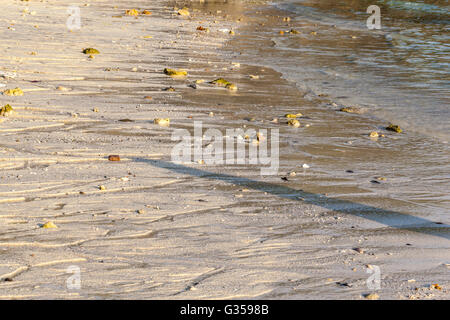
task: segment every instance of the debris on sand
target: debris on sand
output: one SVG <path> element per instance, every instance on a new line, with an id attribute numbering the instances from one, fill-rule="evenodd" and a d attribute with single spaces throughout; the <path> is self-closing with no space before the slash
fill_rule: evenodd
<path id="1" fill-rule="evenodd" d="M 218 79 L 211 81 L 210 83 L 217 86 L 224 87 L 232 91 L 236 91 L 237 90 L 237 86 L 234 84 L 222 78 L 218 78 Z"/>
<path id="2" fill-rule="evenodd" d="M 14 88 L 16 89 L 8 89 L 3 92 L 4 95 L 13 96 L 23 96 L 23 90 L 18 87 Z"/>
<path id="3" fill-rule="evenodd" d="M 134 9 L 128 9 L 130 10 L 126 10 L 125 13 L 126 15 L 133 16 L 138 16 L 139 14 L 138 10 Z"/>
<path id="4" fill-rule="evenodd" d="M 186 7 L 183 8 L 179 10 L 178 10 L 177 14 L 178 12 L 178 15 L 185 16 L 189 16 L 190 14 L 189 9 Z"/>
<path id="5" fill-rule="evenodd" d="M 215 85 L 218 86 L 225 87 L 229 84 L 231 84 L 230 82 L 222 78 L 218 78 L 218 79 L 211 81 L 210 83 Z"/>
<path id="6" fill-rule="evenodd" d="M 379 299 L 379 295 L 375 293 L 373 293 L 365 295 L 365 298 L 369 300 L 377 300 Z"/>
<path id="7" fill-rule="evenodd" d="M 378 138 L 379 137 L 379 133 L 375 131 L 373 131 L 369 134 L 370 138 Z"/>
<path id="8" fill-rule="evenodd" d="M 12 107 L 8 104 L 7 104 L 1 108 L 0 111 L 0 116 L 2 116 L 6 117 L 14 113 L 14 111 Z"/>
<path id="9" fill-rule="evenodd" d="M 395 132 L 400 133 L 402 133 L 403 130 L 400 127 L 400 126 L 392 124 L 390 124 L 387 128 L 386 126 L 386 130 Z"/>
<path id="10" fill-rule="evenodd" d="M 109 155 L 108 158 L 109 161 L 120 161 L 120 156 L 118 155 Z"/>
<path id="11" fill-rule="evenodd" d="M 57 228 L 57 227 L 54 223 L 50 221 L 51 222 L 47 222 L 41 226 L 42 228 L 47 229 L 53 228 Z"/>
<path id="12" fill-rule="evenodd" d="M 437 284 L 432 284 L 430 287 L 430 289 L 442 290 L 442 288 L 439 284 L 435 283 Z"/>
<path id="13" fill-rule="evenodd" d="M 152 12 L 148 10 L 144 10 L 140 13 L 143 15 L 151 15 L 152 13 Z"/>
<path id="14" fill-rule="evenodd" d="M 165 68 L 164 71 L 165 74 L 174 77 L 180 77 L 187 76 L 187 71 L 181 69 L 177 70 L 175 69 Z"/>
<path id="15" fill-rule="evenodd" d="M 166 126 L 166 127 L 170 125 L 170 119 L 168 118 L 156 118 L 155 120 L 154 118 L 154 123 L 159 125 L 160 126 Z"/>
<path id="16" fill-rule="evenodd" d="M 81 51 L 85 54 L 93 55 L 96 54 L 100 54 L 100 53 L 97 49 L 93 48 L 86 48 Z"/>
<path id="17" fill-rule="evenodd" d="M 300 127 L 300 122 L 298 120 L 294 119 L 290 120 L 289 120 L 287 124 L 290 126 L 297 128 Z"/>

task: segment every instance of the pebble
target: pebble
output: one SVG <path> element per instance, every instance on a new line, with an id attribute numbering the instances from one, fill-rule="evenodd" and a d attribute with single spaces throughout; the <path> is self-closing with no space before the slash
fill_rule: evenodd
<path id="1" fill-rule="evenodd" d="M 120 161 L 120 156 L 118 155 L 109 155 L 108 158 L 109 161 Z"/>
<path id="2" fill-rule="evenodd" d="M 300 127 L 300 123 L 299 121 L 295 119 L 292 119 L 288 121 L 288 125 L 296 128 Z"/>
<path id="3" fill-rule="evenodd" d="M 47 222 L 40 227 L 47 229 L 52 228 L 57 228 L 57 227 L 54 223 L 50 221 L 51 222 Z"/>
<path id="4" fill-rule="evenodd" d="M 365 298 L 369 300 L 377 300 L 379 299 L 379 295 L 375 293 L 372 293 L 365 296 Z"/>

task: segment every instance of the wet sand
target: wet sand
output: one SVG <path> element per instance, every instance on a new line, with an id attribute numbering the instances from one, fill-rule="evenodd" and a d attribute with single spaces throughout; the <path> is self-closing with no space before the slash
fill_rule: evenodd
<path id="1" fill-rule="evenodd" d="M 326 186 L 327 176 L 314 169 L 302 169 L 301 165 L 315 160 L 293 155 L 290 146 L 300 131 L 270 120 L 297 110 L 308 116 L 311 131 L 300 128 L 302 134 L 320 138 L 321 143 L 308 147 L 335 157 L 329 126 L 335 115 L 321 109 L 319 101 L 303 100 L 304 94 L 272 69 L 243 62 L 238 69 L 232 62 L 238 61 L 246 29 L 255 29 L 263 17 L 246 18 L 238 5 L 192 3 L 189 18 L 176 15 L 175 4 L 157 0 L 146 8 L 138 1 L 121 2 L 116 8 L 107 2 L 96 1 L 81 9 L 82 29 L 70 33 L 65 26 L 69 1 L 3 4 L 0 19 L 14 25 L 3 31 L 1 71 L 16 72 L 16 78 L 0 79 L 9 88 L 21 87 L 25 95 L 17 97 L 0 96 L 2 106 L 9 102 L 16 113 L 0 122 L 2 138 L 0 145 L 0 297 L 4 299 L 43 298 L 86 299 L 197 299 L 250 298 L 285 299 L 364 299 L 364 295 L 375 292 L 383 299 L 448 299 L 449 271 L 449 231 L 445 221 L 430 220 L 404 205 L 401 210 L 392 210 L 392 200 L 367 193 L 368 202 L 333 195 L 335 185 Z M 172 129 L 181 128 L 192 129 L 194 120 L 203 121 L 203 126 L 224 129 L 237 127 L 276 128 L 280 130 L 281 154 L 279 175 L 262 177 L 258 166 L 174 165 L 170 160 Z M 213 80 L 221 76 L 238 85 L 237 93 L 202 83 L 195 89 L 187 86 L 197 79 Z M 368 265 L 381 267 L 381 290 L 366 287 Z M 81 289 L 70 289 L 66 286 L 68 266 L 78 266 L 81 271 Z M 190 75 L 185 79 L 172 79 L 162 73 L 165 67 L 186 69 Z M 347 177 L 337 177 L 347 183 L 350 195 L 365 193 L 367 189 L 357 186 Z M 136 17 L 124 16 L 125 9 L 149 9 L 153 15 Z M 89 46 L 98 49 L 101 53 L 92 60 L 80 52 Z M 152 119 L 170 117 L 171 127 L 158 127 Z M 111 162 L 106 158 L 113 153 L 121 156 L 121 162 Z M 41 225 L 51 220 L 58 228 L 45 230 Z M 199 25 L 210 28 L 210 33 L 195 30 Z M 294 169 L 298 175 L 281 180 Z M 429 288 L 437 282 L 443 290 Z M 36 14 L 23 13 L 25 7 Z M 58 86 L 67 87 L 68 91 L 57 90 Z M 176 91 L 163 91 L 172 86 Z M 249 74 L 260 76 L 256 81 Z M 225 31 L 233 29 L 234 36 Z"/>

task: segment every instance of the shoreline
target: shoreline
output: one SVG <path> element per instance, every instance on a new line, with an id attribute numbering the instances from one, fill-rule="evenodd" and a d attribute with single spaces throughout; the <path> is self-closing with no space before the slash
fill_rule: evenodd
<path id="1" fill-rule="evenodd" d="M 88 33 L 76 34 L 65 43 L 55 42 L 33 48 L 17 46 L 9 56 L 18 58 L 17 78 L 8 80 L 8 88 L 18 86 L 24 89 L 24 96 L 7 98 L 17 113 L 0 124 L 0 130 L 13 139 L 1 143 L 0 164 L 5 171 L 0 181 L 3 209 L 0 245 L 0 275 L 13 280 L 0 283 L 0 298 L 141 299 L 224 299 L 229 298 L 296 299 L 301 298 L 364 299 L 364 295 L 371 292 L 366 286 L 366 265 L 380 265 L 384 279 L 380 297 L 384 299 L 439 299 L 448 296 L 448 280 L 446 225 L 435 227 L 428 221 L 407 217 L 405 226 L 392 211 L 333 199 L 333 186 L 315 185 L 317 180 L 328 180 L 327 175 L 313 167 L 286 183 L 280 180 L 300 159 L 290 157 L 289 143 L 282 144 L 280 175 L 263 178 L 251 167 L 213 167 L 196 164 L 179 167 L 170 164 L 171 131 L 176 128 L 192 128 L 193 120 L 200 120 L 207 126 L 221 129 L 246 126 L 280 128 L 283 138 L 290 142 L 298 132 L 270 122 L 272 118 L 297 110 L 310 117 L 314 135 L 323 131 L 324 119 L 315 102 L 304 101 L 299 111 L 300 92 L 271 69 L 242 63 L 239 68 L 232 64 L 238 57 L 226 51 L 216 54 L 224 42 L 232 37 L 219 29 L 235 30 L 239 37 L 241 23 L 252 29 L 254 21 L 231 22 L 221 16 L 230 6 L 210 5 L 207 10 L 222 10 L 210 15 L 191 9 L 192 18 L 172 16 L 171 2 L 160 1 L 147 8 L 140 8 L 139 2 L 128 1 L 117 8 L 101 3 L 86 8 Z M 194 89 L 187 86 L 197 79 L 213 80 L 221 76 L 238 85 L 237 93 L 201 84 Z M 65 287 L 68 265 L 81 267 L 82 290 L 69 290 Z M 162 72 L 164 68 L 186 68 L 189 73 L 187 80 L 171 79 Z M 109 19 L 135 7 L 152 11 L 150 17 L 126 17 Z M 78 52 L 87 47 L 97 48 L 101 53 L 91 60 Z M 151 122 L 155 117 L 172 119 L 170 128 L 159 127 Z M 38 14 L 26 18 L 40 17 L 39 11 L 53 5 L 31 3 Z M 50 220 L 57 224 L 57 229 L 42 229 L 38 225 Z M 105 158 L 111 154 L 119 154 L 122 160 L 113 164 Z M 443 291 L 428 289 L 430 282 L 441 284 Z M 210 34 L 195 30 L 200 25 L 211 28 Z M 55 31 L 44 25 L 43 37 Z M 53 13 L 62 19 L 64 6 Z M 21 32 L 18 15 L 14 32 Z M 64 48 L 63 55 L 55 54 L 55 48 Z M 249 78 L 250 73 L 261 75 L 259 80 Z M 69 91 L 55 90 L 59 86 L 67 87 Z M 41 65 L 39 58 L 52 64 Z M 34 49 L 38 55 L 26 55 Z M 172 86 L 176 91 L 163 91 Z M 70 62 L 72 73 L 66 72 Z M 2 105 L 8 101 L 2 95 Z"/>

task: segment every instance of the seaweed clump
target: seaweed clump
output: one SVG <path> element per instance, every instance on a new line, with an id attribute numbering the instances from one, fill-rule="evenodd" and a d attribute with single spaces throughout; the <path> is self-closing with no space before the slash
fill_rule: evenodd
<path id="1" fill-rule="evenodd" d="M 2 116 L 6 117 L 10 115 L 15 112 L 14 111 L 13 108 L 8 104 L 7 104 L 1 108 L 0 111 L 0 116 Z"/>
<path id="2" fill-rule="evenodd" d="M 18 87 L 14 88 L 16 89 L 8 89 L 3 92 L 3 94 L 10 96 L 23 96 L 24 93 L 23 90 Z"/>
<path id="3" fill-rule="evenodd" d="M 179 70 L 167 68 L 165 68 L 164 71 L 165 74 L 171 76 L 187 76 L 187 71 L 183 70 Z"/>
<path id="4" fill-rule="evenodd" d="M 237 86 L 234 84 L 222 78 L 218 78 L 218 79 L 211 81 L 210 83 L 215 85 L 217 86 L 224 87 L 232 91 L 233 91 L 237 90 Z"/>
<path id="5" fill-rule="evenodd" d="M 390 124 L 387 128 L 386 126 L 386 130 L 391 131 L 398 133 L 402 133 L 403 130 L 400 127 L 400 126 L 392 124 Z"/>
<path id="6" fill-rule="evenodd" d="M 288 125 L 296 128 L 300 127 L 300 123 L 299 121 L 295 119 L 292 119 L 288 121 Z"/>
<path id="7" fill-rule="evenodd" d="M 98 54 L 100 53 L 97 49 L 93 48 L 85 48 L 87 49 L 83 49 L 83 53 L 86 54 L 91 54 L 89 55 Z"/>
<path id="8" fill-rule="evenodd" d="M 139 14 L 138 10 L 134 9 L 129 9 L 131 10 L 126 10 L 125 13 L 126 15 L 133 16 L 138 16 Z"/>

